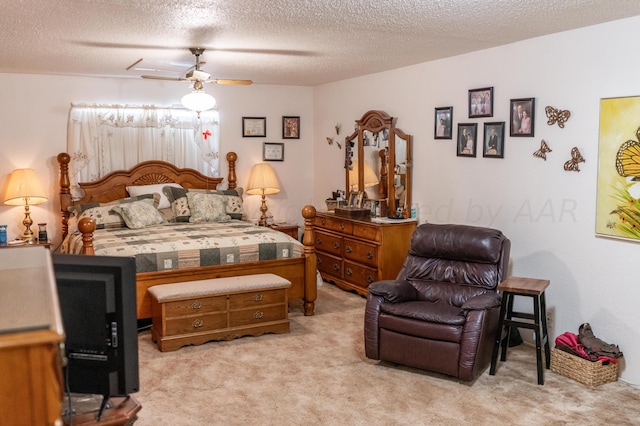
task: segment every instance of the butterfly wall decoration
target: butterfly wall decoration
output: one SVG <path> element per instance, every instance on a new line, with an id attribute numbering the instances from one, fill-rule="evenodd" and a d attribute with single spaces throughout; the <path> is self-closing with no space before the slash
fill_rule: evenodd
<path id="1" fill-rule="evenodd" d="M 326 137 L 327 142 L 329 145 L 333 145 L 334 143 L 334 139 L 330 137 Z M 340 149 L 342 148 L 341 144 L 336 139 L 335 142 L 336 146 Z"/>
<path id="2" fill-rule="evenodd" d="M 541 142 L 540 149 L 534 152 L 533 155 L 546 161 L 546 153 L 552 152 L 545 140 L 543 139 Z"/>
<path id="3" fill-rule="evenodd" d="M 551 126 L 552 125 L 557 123 L 559 128 L 564 128 L 564 125 L 571 115 L 570 111 L 566 110 L 561 110 L 550 106 L 545 106 L 545 112 L 548 118 L 547 124 Z"/>
<path id="4" fill-rule="evenodd" d="M 620 146 L 616 156 L 616 169 L 619 175 L 624 177 L 633 176 L 640 176 L 640 126 L 636 131 L 636 136 L 637 140 L 628 140 Z"/>
<path id="5" fill-rule="evenodd" d="M 564 163 L 564 171 L 574 171 L 578 172 L 580 171 L 579 167 L 579 163 L 583 162 L 584 164 L 585 160 L 582 156 L 577 147 L 573 147 L 571 151 L 571 159 Z"/>

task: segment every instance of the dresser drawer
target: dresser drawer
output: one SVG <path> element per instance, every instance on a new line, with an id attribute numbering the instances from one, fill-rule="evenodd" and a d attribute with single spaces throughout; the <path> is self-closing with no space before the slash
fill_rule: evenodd
<path id="1" fill-rule="evenodd" d="M 237 294 L 233 294 L 229 296 L 229 309 L 238 309 L 254 307 L 278 303 L 284 303 L 286 300 L 286 289 L 276 289 L 274 290 L 265 290 L 249 291 L 245 293 Z"/>
<path id="2" fill-rule="evenodd" d="M 381 237 L 379 236 L 380 232 L 378 227 L 367 225 L 366 224 L 356 223 L 353 227 L 353 235 L 360 238 L 366 239 L 370 241 L 374 241 L 379 242 Z"/>
<path id="3" fill-rule="evenodd" d="M 344 234 L 351 235 L 353 232 L 353 223 L 349 221 L 340 218 L 332 217 L 317 216 L 314 222 L 314 224 L 318 227 L 338 232 Z"/>
<path id="4" fill-rule="evenodd" d="M 257 307 L 254 309 L 246 309 L 230 312 L 230 320 L 229 327 L 238 327 L 259 324 L 261 323 L 286 319 L 287 315 L 287 306 L 283 304 L 281 305 L 262 307 Z"/>
<path id="5" fill-rule="evenodd" d="M 377 270 L 373 268 L 369 268 L 352 263 L 348 262 L 345 262 L 344 269 L 344 275 L 345 279 L 353 283 L 357 284 L 361 287 L 366 288 L 373 282 L 377 281 Z"/>
<path id="6" fill-rule="evenodd" d="M 317 268 L 321 273 L 333 276 L 333 277 L 342 278 L 342 259 L 327 255 L 323 253 L 318 252 L 316 253 L 317 263 Z"/>
<path id="7" fill-rule="evenodd" d="M 378 258 L 378 246 L 355 240 L 344 238 L 344 255 L 345 259 L 363 263 L 371 266 L 375 268 L 377 266 Z"/>
<path id="8" fill-rule="evenodd" d="M 170 336 L 222 329 L 227 327 L 227 316 L 226 312 L 221 312 L 219 313 L 206 314 L 170 319 L 166 319 L 166 326 L 165 335 Z"/>
<path id="9" fill-rule="evenodd" d="M 163 304 L 166 318 L 176 317 L 201 313 L 211 313 L 226 310 L 226 296 L 208 296 L 210 297 L 205 297 L 172 302 L 167 302 Z"/>
<path id="10" fill-rule="evenodd" d="M 342 237 L 324 232 L 320 231 L 316 231 L 315 234 L 316 239 L 315 244 L 316 250 L 322 251 L 333 254 L 339 256 L 342 254 Z"/>

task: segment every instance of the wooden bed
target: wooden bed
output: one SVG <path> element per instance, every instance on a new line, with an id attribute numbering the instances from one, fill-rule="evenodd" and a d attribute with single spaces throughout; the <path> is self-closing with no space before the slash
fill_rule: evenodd
<path id="1" fill-rule="evenodd" d="M 265 273 L 275 273 L 293 282 L 288 295 L 289 299 L 302 298 L 304 315 L 313 315 L 317 293 L 315 241 L 313 233 L 313 225 L 316 211 L 313 206 L 307 205 L 301 210 L 304 218 L 303 257 L 259 261 L 254 262 L 181 269 L 158 272 L 145 272 L 137 274 L 137 318 L 151 318 L 151 302 L 147 289 L 154 285 L 232 276 Z M 84 191 L 84 198 L 77 200 L 72 200 L 69 173 L 70 154 L 62 153 L 56 156 L 60 167 L 60 198 L 62 218 L 62 239 L 67 235 L 70 215 L 69 207 L 78 204 L 91 202 L 104 203 L 127 197 L 126 185 L 146 185 L 166 183 L 177 183 L 188 189 L 214 189 L 224 178 L 210 178 L 193 169 L 182 169 L 164 161 L 149 161 L 143 162 L 126 171 L 115 171 L 94 182 L 78 184 Z M 83 244 L 82 253 L 88 255 L 93 255 L 93 232 L 95 228 L 95 222 L 85 218 L 78 223 L 78 228 L 82 235 Z M 235 167 L 237 156 L 234 152 L 229 152 L 226 157 L 228 164 L 228 189 L 235 189 L 237 185 Z"/>

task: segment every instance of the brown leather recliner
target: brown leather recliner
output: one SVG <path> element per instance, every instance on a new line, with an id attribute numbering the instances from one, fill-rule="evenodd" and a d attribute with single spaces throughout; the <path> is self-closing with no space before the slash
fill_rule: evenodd
<path id="1" fill-rule="evenodd" d="M 424 224 L 416 228 L 412 237 L 410 250 L 396 279 L 371 283 L 366 305 L 364 331 L 366 356 L 371 359 L 382 360 L 445 374 L 466 381 L 473 381 L 490 363 L 498 326 L 501 298 L 496 289 L 497 285 L 506 278 L 511 242 L 498 230 L 473 226 L 449 224 L 444 225 Z"/>

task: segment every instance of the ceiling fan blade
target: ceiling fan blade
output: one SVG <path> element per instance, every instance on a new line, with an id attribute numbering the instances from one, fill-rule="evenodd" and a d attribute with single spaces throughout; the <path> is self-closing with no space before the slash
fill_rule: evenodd
<path id="1" fill-rule="evenodd" d="M 253 80 L 245 80 L 223 79 L 212 79 L 207 81 L 208 82 L 214 84 L 238 85 L 249 85 L 253 84 Z"/>
<path id="2" fill-rule="evenodd" d="M 174 81 L 182 81 L 186 80 L 185 78 L 177 77 L 169 77 L 150 75 L 141 75 L 142 78 L 149 79 L 161 80 Z"/>

